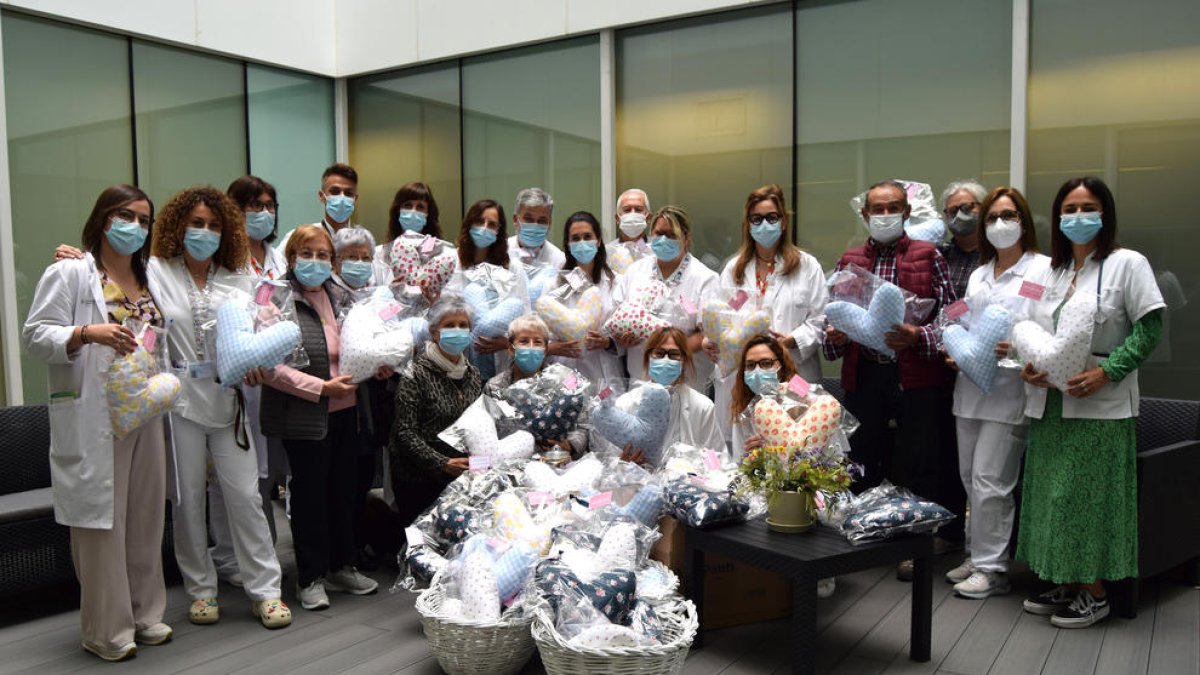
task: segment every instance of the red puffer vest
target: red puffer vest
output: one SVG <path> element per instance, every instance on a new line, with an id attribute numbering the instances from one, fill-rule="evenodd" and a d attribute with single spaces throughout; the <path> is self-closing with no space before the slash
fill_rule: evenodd
<path id="1" fill-rule="evenodd" d="M 896 254 L 897 276 L 900 287 L 925 298 L 933 297 L 933 261 L 937 253 L 936 247 L 931 243 L 911 240 L 906 234 L 895 244 Z M 914 389 L 948 384 L 954 375 L 939 357 L 928 361 L 913 348 L 899 352 L 898 360 L 901 389 Z M 857 383 L 857 367 L 861 347 L 856 343 L 850 342 L 844 354 L 842 372 L 842 383 L 845 391 L 854 391 Z M 839 261 L 839 268 L 849 264 L 854 264 L 873 272 L 875 268 L 876 248 L 865 245 L 845 251 Z"/>

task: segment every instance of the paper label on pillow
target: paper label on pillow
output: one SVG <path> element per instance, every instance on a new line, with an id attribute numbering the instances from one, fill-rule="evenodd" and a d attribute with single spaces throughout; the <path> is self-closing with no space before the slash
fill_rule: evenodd
<path id="1" fill-rule="evenodd" d="M 155 331 L 146 329 L 142 337 L 142 344 L 147 352 L 153 353 L 157 338 L 157 334 Z"/>
<path id="2" fill-rule="evenodd" d="M 526 496 L 528 503 L 532 506 L 541 506 L 551 504 L 555 501 L 553 495 L 547 492 L 540 491 L 528 492 Z"/>
<path id="3" fill-rule="evenodd" d="M 578 386 L 578 379 L 575 372 L 571 372 L 563 379 L 563 387 L 569 391 L 575 391 Z"/>
<path id="4" fill-rule="evenodd" d="M 258 287 L 255 299 L 257 304 L 263 306 L 271 304 L 274 288 L 270 283 L 264 283 Z"/>
<path id="5" fill-rule="evenodd" d="M 964 300 L 958 300 L 946 307 L 945 312 L 946 318 L 952 321 L 957 319 L 964 315 L 968 312 L 969 308 L 967 304 Z"/>
<path id="6" fill-rule="evenodd" d="M 437 239 L 431 236 L 426 236 L 420 248 L 421 253 L 427 255 L 432 253 L 437 243 Z"/>
<path id="7" fill-rule="evenodd" d="M 739 289 L 735 295 L 729 300 L 728 305 L 736 311 L 741 309 L 749 297 L 745 290 Z"/>
<path id="8" fill-rule="evenodd" d="M 613 495 L 612 491 L 606 491 L 595 494 L 589 498 L 589 508 L 594 510 L 602 508 L 611 504 L 612 502 Z"/>
<path id="9" fill-rule="evenodd" d="M 408 547 L 413 548 L 425 545 L 424 535 L 418 527 L 410 526 L 405 529 L 405 535 Z"/>
<path id="10" fill-rule="evenodd" d="M 474 455 L 469 458 L 469 470 L 473 472 L 489 470 L 491 467 L 491 457 L 484 455 Z"/>
<path id="11" fill-rule="evenodd" d="M 720 458 L 715 450 L 709 449 L 705 451 L 704 460 L 705 467 L 711 470 L 719 470 L 721 466 Z"/>
<path id="12" fill-rule="evenodd" d="M 489 537 L 487 541 L 488 546 L 492 549 L 497 556 L 501 555 L 507 551 L 511 547 L 511 543 L 506 540 L 496 537 Z"/>
<path id="13" fill-rule="evenodd" d="M 789 389 L 800 397 L 805 397 L 811 392 L 811 386 L 805 379 L 798 375 L 793 375 L 788 384 Z"/>
<path id="14" fill-rule="evenodd" d="M 686 313 L 690 315 L 695 315 L 698 311 L 694 303 L 689 299 L 681 295 L 678 298 L 679 305 L 683 308 Z"/>
<path id="15" fill-rule="evenodd" d="M 1020 287 L 1018 295 L 1035 301 L 1040 301 L 1045 293 L 1045 286 L 1029 281 L 1024 281 Z"/>
<path id="16" fill-rule="evenodd" d="M 379 318 L 384 321 L 388 321 L 395 316 L 401 311 L 402 307 L 399 303 L 388 303 L 385 307 L 381 308 L 378 313 Z"/>

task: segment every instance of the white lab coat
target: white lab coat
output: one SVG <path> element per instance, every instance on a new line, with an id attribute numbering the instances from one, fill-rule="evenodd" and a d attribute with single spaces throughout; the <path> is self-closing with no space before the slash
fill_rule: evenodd
<path id="1" fill-rule="evenodd" d="M 525 248 L 520 245 L 518 237 L 515 235 L 510 237 L 507 241 L 510 258 L 518 261 L 526 265 L 533 265 L 561 269 L 567 260 L 564 252 L 547 239 L 540 248 L 535 251 Z"/>
<path id="2" fill-rule="evenodd" d="M 598 350 L 584 350 L 579 358 L 561 357 L 550 357 L 551 363 L 561 363 L 577 370 L 594 384 L 611 379 L 624 378 L 623 365 L 620 357 L 615 349 L 602 349 Z M 610 280 L 607 275 L 602 274 L 598 286 L 602 300 L 602 314 L 598 325 L 602 326 L 613 312 L 613 290 L 618 280 L 617 276 Z M 585 348 L 581 342 L 580 349 Z"/>
<path id="3" fill-rule="evenodd" d="M 283 278 L 288 271 L 288 267 L 286 259 L 283 253 L 283 249 L 275 247 L 268 243 L 264 243 L 264 249 L 265 253 L 260 278 L 274 280 Z"/>
<path id="4" fill-rule="evenodd" d="M 664 447 L 669 447 L 678 442 L 696 447 L 724 451 L 725 447 L 725 439 L 718 426 L 716 409 L 712 400 L 682 382 L 672 390 L 668 431 Z"/>

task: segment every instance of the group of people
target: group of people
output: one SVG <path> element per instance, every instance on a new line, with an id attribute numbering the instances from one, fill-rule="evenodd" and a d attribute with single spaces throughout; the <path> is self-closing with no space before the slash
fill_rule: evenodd
<path id="1" fill-rule="evenodd" d="M 1025 608 L 1065 627 L 1090 625 L 1108 614 L 1101 580 L 1137 576 L 1134 418 L 1137 413 L 1137 368 L 1159 340 L 1163 302 L 1145 257 L 1116 245 L 1117 217 L 1111 191 L 1095 177 L 1067 181 L 1054 200 L 1049 257 L 1040 253 L 1029 205 L 1018 190 L 963 181 L 947 186 L 940 204 L 953 239 L 940 246 L 909 238 L 903 228 L 911 209 L 904 184 L 887 180 L 869 187 L 860 215 L 870 235 L 836 261 L 836 270 L 853 263 L 935 305 L 921 324 L 896 324 L 886 338 L 894 356 L 855 343 L 825 322 L 826 276 L 818 259 L 796 247 L 791 213 L 778 185 L 753 190 L 744 203 L 741 247 L 718 274 L 691 254 L 692 224 L 684 208 L 652 208 L 644 190 L 627 189 L 616 203 L 617 238 L 605 243 L 599 219 L 583 210 L 562 219 L 561 248 L 549 239 L 555 222 L 553 197 L 537 187 L 518 192 L 510 220 L 500 202 L 487 198 L 471 205 L 452 244 L 461 273 L 486 262 L 522 278 L 535 267 L 582 271 L 600 291 L 604 318 L 650 283 L 662 283 L 678 303 L 698 307 L 718 289 L 740 289 L 771 315 L 771 329 L 740 346 L 737 372 L 724 376 L 714 366 L 720 347 L 703 332 L 698 311 L 647 337 L 590 330 L 583 340 L 561 341 L 534 312 L 520 317 L 500 337 L 472 337 L 474 309 L 450 290 L 428 297 L 429 336 L 403 374 L 382 367 L 374 379 L 357 385 L 339 371 L 339 316 L 361 289 L 393 284 L 390 241 L 409 232 L 445 239 L 437 203 L 428 185 L 414 181 L 399 188 L 388 211 L 387 243 L 354 223 L 359 175 L 346 164 L 326 168 L 317 195 L 325 211 L 321 223 L 299 226 L 278 241 L 279 211 L 275 188 L 257 176 L 238 177 L 225 192 L 208 186 L 183 190 L 158 211 L 139 188 L 122 184 L 104 190 L 84 224 L 81 250 L 62 245 L 38 286 L 22 335 L 27 351 L 50 365 L 51 464 L 57 521 L 71 527 L 72 552 L 81 588 L 83 647 L 107 660 L 119 660 L 169 639 L 160 551 L 164 498 L 172 500 L 175 550 L 195 624 L 219 621 L 218 578 L 243 586 L 256 616 L 270 629 L 288 625 L 269 496 L 285 475 L 298 570 L 297 598 L 306 610 L 329 607 L 328 592 L 373 593 L 378 584 L 356 569 L 365 501 L 381 454 L 395 523 L 409 524 L 469 464 L 466 455 L 437 438 L 484 392 L 497 392 L 555 362 L 570 365 L 595 383 L 616 378 L 647 379 L 669 388 L 672 402 L 667 442 L 726 449 L 736 457 L 764 442 L 737 420 L 753 397 L 783 388 L 794 373 L 815 383 L 825 360 L 841 359 L 846 408 L 861 424 L 851 439 L 851 458 L 865 467 L 858 489 L 889 479 L 965 515 L 968 557 L 946 576 L 960 596 L 979 598 L 1010 591 L 1007 575 L 1015 509 L 1013 494 L 1025 458 L 1023 497 L 1016 554 L 1055 588 L 1027 599 Z M 1002 371 L 987 394 L 959 373 L 942 350 L 935 316 L 959 298 L 1019 299 L 1040 322 L 1053 329 L 1059 307 L 1028 298 L 1030 283 L 1063 302 L 1077 289 L 1097 293 L 1090 365 L 1059 391 L 1031 366 Z M 252 370 L 238 386 L 215 381 L 210 333 L 214 288 L 279 279 L 292 286 L 307 366 Z M 165 330 L 167 356 L 183 387 L 172 411 L 119 438 L 111 434 L 105 392 L 106 363 L 139 347 L 130 317 Z M 578 431 L 543 443 L 577 457 L 590 451 L 585 419 Z M 618 274 L 610 263 L 618 251 L 634 261 Z M 640 448 L 623 448 L 624 459 L 642 461 Z"/>

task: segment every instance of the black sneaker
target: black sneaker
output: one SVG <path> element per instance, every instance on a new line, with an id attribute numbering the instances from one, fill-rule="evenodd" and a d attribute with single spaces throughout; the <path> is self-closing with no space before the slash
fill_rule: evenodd
<path id="1" fill-rule="evenodd" d="M 1023 605 L 1025 611 L 1032 614 L 1042 616 L 1052 616 L 1059 610 L 1068 606 L 1074 598 L 1075 593 L 1066 586 L 1060 585 L 1050 590 L 1037 594 L 1032 595 L 1025 599 Z"/>
<path id="2" fill-rule="evenodd" d="M 1109 614 L 1109 605 L 1105 597 L 1096 598 L 1084 590 L 1080 590 L 1068 606 L 1059 609 L 1050 619 L 1051 624 L 1060 628 L 1086 628 L 1106 618 Z"/>

